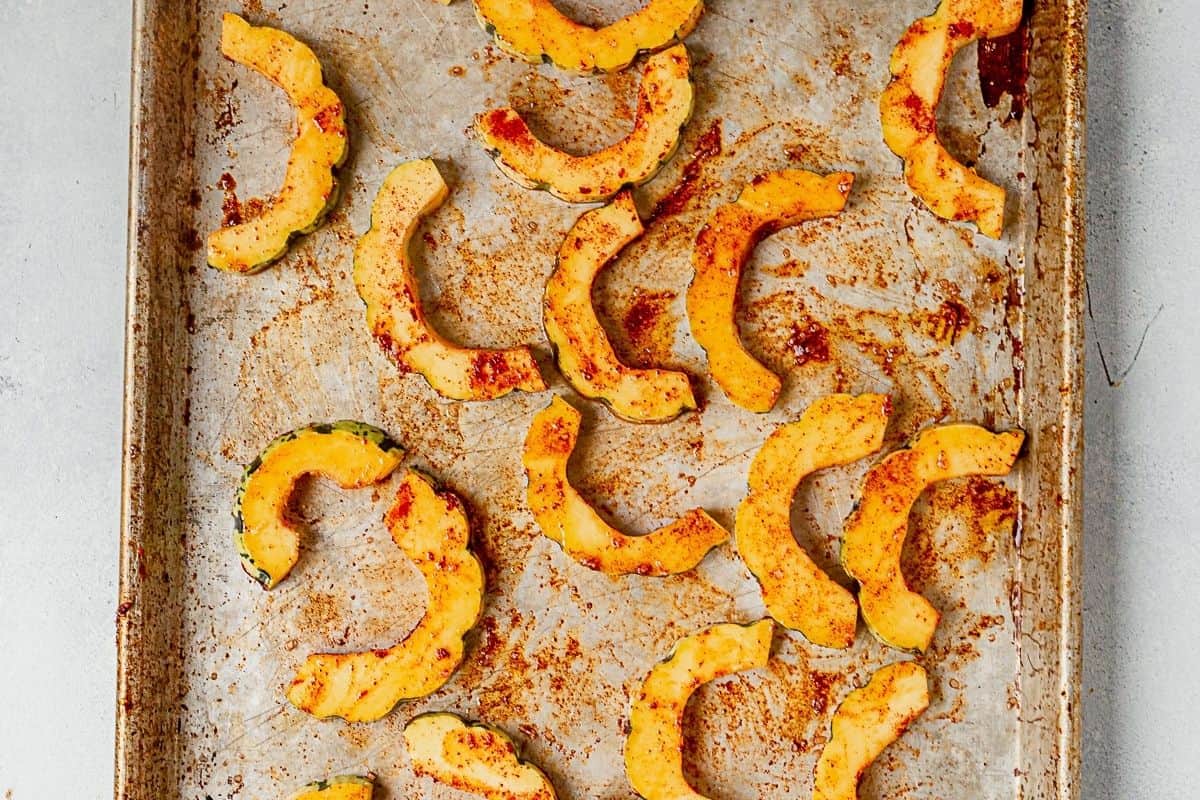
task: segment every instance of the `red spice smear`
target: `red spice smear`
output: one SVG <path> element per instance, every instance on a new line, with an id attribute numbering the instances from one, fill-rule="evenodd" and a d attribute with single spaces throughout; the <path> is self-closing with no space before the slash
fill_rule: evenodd
<path id="1" fill-rule="evenodd" d="M 497 139 L 524 146 L 531 146 L 533 141 L 532 135 L 523 119 L 514 110 L 502 108 L 486 113 L 484 123 L 489 132 Z"/>
<path id="2" fill-rule="evenodd" d="M 635 358 L 640 361 L 654 358 L 658 335 L 662 326 L 664 312 L 676 295 L 668 290 L 658 292 L 639 292 L 621 321 L 631 342 L 636 350 Z"/>
<path id="3" fill-rule="evenodd" d="M 502 379 L 507 378 L 508 366 L 504 353 L 497 351 L 481 351 L 472 357 L 472 369 L 470 380 L 472 386 L 478 388 L 490 387 Z"/>
<path id="4" fill-rule="evenodd" d="M 699 188 L 696 184 L 706 162 L 722 153 L 722 120 L 718 118 L 711 123 L 709 128 L 698 138 L 692 152 L 692 158 L 684 167 L 681 181 L 657 202 L 650 216 L 651 220 L 674 215 L 683 210 Z"/>
<path id="5" fill-rule="evenodd" d="M 406 484 L 401 484 L 397 493 L 395 500 L 388 513 L 387 517 L 389 526 L 398 524 L 406 520 L 411 513 L 413 501 L 413 494 L 410 486 Z"/>
<path id="6" fill-rule="evenodd" d="M 810 362 L 828 362 L 830 357 L 829 350 L 828 333 L 827 329 L 815 320 L 809 319 L 805 325 L 792 324 L 792 332 L 787 341 L 788 348 L 792 353 L 797 366 L 802 366 Z"/>
<path id="7" fill-rule="evenodd" d="M 1026 0 L 1021 21 L 1017 29 L 1011 34 L 993 39 L 984 39 L 979 42 L 977 59 L 982 97 L 986 107 L 995 108 L 1004 94 L 1009 94 L 1011 102 L 1008 120 L 1020 120 L 1027 102 L 1027 83 L 1029 72 L 1029 56 L 1032 40 L 1030 25 L 1034 0 Z"/>
<path id="8" fill-rule="evenodd" d="M 939 323 L 939 328 L 947 337 L 951 343 L 955 342 L 960 334 L 969 328 L 971 323 L 970 310 L 960 301 L 951 299 L 943 302 L 936 313 Z"/>

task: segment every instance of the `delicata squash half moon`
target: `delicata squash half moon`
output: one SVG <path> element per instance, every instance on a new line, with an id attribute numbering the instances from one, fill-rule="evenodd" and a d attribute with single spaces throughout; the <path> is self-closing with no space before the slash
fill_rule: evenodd
<path id="1" fill-rule="evenodd" d="M 606 264 L 616 257 L 622 248 L 642 234 L 643 227 L 631 193 L 623 192 L 610 204 L 583 214 L 569 232 L 559 252 L 555 268 L 546 285 L 543 312 L 545 330 L 554 350 L 559 369 L 576 391 L 588 398 L 599 398 L 618 416 L 634 422 L 664 422 L 697 405 L 686 373 L 660 369 L 642 369 L 626 366 L 617 357 L 592 305 L 591 294 L 593 281 Z"/>
<path id="2" fill-rule="evenodd" d="M 387 176 L 373 204 L 370 230 L 359 239 L 354 256 L 354 283 L 365 305 L 368 325 L 374 338 L 402 370 L 419 372 L 439 394 L 455 400 L 490 400 L 516 390 L 541 391 L 546 388 L 529 348 L 479 349 L 462 347 L 445 340 L 429 325 L 422 309 L 408 249 L 421 218 L 439 206 L 447 196 L 447 187 L 432 159 L 401 163 Z"/>
<path id="3" fill-rule="evenodd" d="M 552 0 L 474 0 L 477 19 L 482 27 L 494 36 L 501 49 L 519 58 L 535 62 L 550 62 L 567 71 L 579 73 L 616 72 L 628 66 L 640 52 L 658 50 L 680 41 L 694 29 L 703 11 L 703 0 L 648 0 L 643 8 L 606 26 L 594 28 L 573 21 L 556 8 Z"/>
<path id="4" fill-rule="evenodd" d="M 632 131 L 623 139 L 594 153 L 576 156 L 548 146 L 535 137 L 517 111 L 509 106 L 483 113 L 476 121 L 477 133 L 486 150 L 503 173 L 525 188 L 544 189 L 567 202 L 582 203 L 605 201 L 625 187 L 639 185 L 651 179 L 676 151 L 682 132 L 692 113 L 693 97 L 689 57 L 685 46 L 680 44 L 648 58 L 638 92 L 635 121 Z"/>
<path id="5" fill-rule="evenodd" d="M 736 293 L 742 269 L 759 240 L 770 233 L 806 221 L 839 213 L 844 206 L 854 179 L 853 173 L 840 172 L 822 176 L 803 170 L 790 169 L 756 176 L 743 190 L 735 201 L 716 208 L 698 235 L 693 252 L 694 277 L 687 293 L 687 314 L 694 338 L 706 350 L 713 378 L 734 404 L 761 414 L 772 408 L 782 387 L 781 379 L 752 356 L 740 342 L 735 319 Z"/>
<path id="6" fill-rule="evenodd" d="M 682 573 L 695 567 L 709 551 L 727 539 L 729 533 L 701 509 L 692 509 L 679 519 L 648 534 L 629 536 L 607 524 L 570 484 L 567 474 L 567 464 L 577 440 L 580 426 L 580 412 L 556 395 L 550 405 L 535 416 L 526 438 L 522 461 L 528 477 L 527 499 L 532 513 L 543 534 L 558 543 L 568 555 L 589 568 L 611 575 L 633 574 L 655 576 Z"/>
<path id="7" fill-rule="evenodd" d="M 304 427 L 277 437 L 247 466 L 237 491 L 234 514 L 234 543 L 244 570 L 266 589 L 272 588 L 287 575 L 297 562 L 299 553 L 299 533 L 287 520 L 287 510 L 296 481 L 308 474 L 319 474 L 346 489 L 362 488 L 382 481 L 399 465 L 404 453 L 403 448 L 382 431 L 364 423 L 348 420 Z"/>
<path id="8" fill-rule="evenodd" d="M 761 620 L 749 625 L 727 623 L 717 624 L 679 640 L 668 657 L 653 667 L 632 703 L 624 757 L 627 775 L 635 791 L 646 800 L 705 800 L 689 784 L 684 774 L 681 754 L 683 746 L 682 717 L 689 698 L 700 685 L 737 672 L 764 667 L 768 662 L 774 624 L 769 620 Z"/>
<path id="9" fill-rule="evenodd" d="M 445 684 L 463 659 L 463 638 L 480 617 L 484 587 L 483 568 L 470 547 L 470 529 L 462 501 L 452 492 L 438 488 L 420 472 L 408 470 L 384 519 L 394 541 L 424 576 L 429 596 L 422 620 L 404 640 L 388 648 L 355 653 L 310 655 L 298 670 L 286 693 L 291 704 L 319 718 L 337 716 L 351 722 L 378 720 L 402 700 L 425 696 Z"/>
<path id="10" fill-rule="evenodd" d="M 860 501 L 845 524 L 840 557 L 846 572 L 859 583 L 859 603 L 866 625 L 884 643 L 904 650 L 923 651 L 930 645 L 940 614 L 923 596 L 909 590 L 901 573 L 900 559 L 912 505 L 929 484 L 969 476 L 1003 476 L 1012 469 L 1025 437 L 1021 431 L 994 433 L 972 424 L 953 424 L 924 429 L 907 448 L 893 452 L 869 470 L 864 481 Z"/>
<path id="11" fill-rule="evenodd" d="M 373 776 L 361 776 L 345 775 L 311 783 L 303 787 L 292 796 L 291 800 L 372 800 L 374 787 Z"/>
<path id="12" fill-rule="evenodd" d="M 257 272 L 284 255 L 293 236 L 314 231 L 337 200 L 337 184 L 333 170 L 344 162 L 349 146 L 343 105 L 337 95 L 323 83 L 321 65 L 311 50 L 288 34 L 270 27 L 254 27 L 236 14 L 226 13 L 222 19 L 221 51 L 227 57 L 264 75 L 286 92 L 296 112 L 297 134 L 292 145 L 283 186 L 259 216 L 213 231 L 208 238 L 208 263 L 219 270 L 243 273 Z"/>
<path id="13" fill-rule="evenodd" d="M 982 234 L 999 239 L 1003 229 L 1005 193 L 1002 187 L 989 183 L 949 154 L 938 139 L 936 115 L 948 70 L 956 52 L 976 39 L 1002 36 L 1014 32 L 1021 21 L 1023 0 L 941 0 L 933 15 L 916 20 L 894 48 L 889 68 L 893 77 L 880 99 L 880 113 L 884 139 L 891 151 L 904 160 L 904 175 L 912 191 L 940 218 L 957 221 L 974 221 Z"/>
<path id="14" fill-rule="evenodd" d="M 430 777 L 448 786 L 493 800 L 554 800 L 556 794 L 547 776 L 533 764 L 521 760 L 514 742 L 503 732 L 496 728 L 478 723 L 468 723 L 451 713 L 426 713 L 413 718 L 404 728 L 404 741 L 416 774 Z"/>
<path id="15" fill-rule="evenodd" d="M 835 648 L 849 648 L 854 642 L 858 611 L 854 596 L 820 569 L 794 539 L 790 522 L 792 498 L 802 479 L 818 470 L 857 461 L 880 449 L 892 407 L 888 396 L 872 394 L 854 396 L 841 394 L 821 398 L 808 407 L 798 420 L 779 426 L 765 441 L 749 467 L 749 492 L 736 511 L 735 540 L 738 553 L 762 588 L 763 600 L 769 614 L 784 626 L 798 631 L 815 644 Z"/>
<path id="16" fill-rule="evenodd" d="M 851 692 L 835 711 L 831 725 L 831 736 L 823 749 L 815 769 L 813 800 L 858 800 L 857 787 L 863 771 L 929 706 L 928 681 L 924 668 L 912 662 L 902 662 L 883 667 L 873 674 L 867 685 Z"/>

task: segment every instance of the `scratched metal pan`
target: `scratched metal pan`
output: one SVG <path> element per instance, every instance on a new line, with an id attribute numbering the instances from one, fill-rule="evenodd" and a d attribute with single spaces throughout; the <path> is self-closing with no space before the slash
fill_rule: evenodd
<path id="1" fill-rule="evenodd" d="M 414 778 L 399 733 L 414 714 L 441 708 L 504 727 L 569 800 L 632 798 L 620 761 L 629 695 L 677 638 L 710 623 L 762 616 L 757 586 L 727 544 L 686 576 L 610 579 L 575 564 L 537 530 L 525 503 L 519 449 L 532 415 L 550 401 L 550 392 L 470 404 L 443 401 L 416 375 L 401 375 L 369 338 L 351 278 L 351 252 L 381 178 L 400 161 L 433 155 L 452 187 L 417 239 L 423 298 L 437 327 L 469 345 L 532 345 L 555 391 L 570 394 L 553 368 L 540 320 L 541 294 L 556 248 L 581 209 L 510 183 L 466 134 L 476 112 L 506 101 L 519 107 L 547 139 L 577 153 L 617 139 L 628 129 L 638 71 L 587 79 L 511 60 L 491 45 L 466 2 L 277 0 L 138 0 L 136 22 L 116 794 L 124 800 L 284 797 L 304 782 L 338 773 L 375 771 L 385 797 L 454 797 L 454 792 Z M 884 391 L 895 397 L 889 449 L 928 424 L 959 419 L 1029 432 L 1029 445 L 1015 473 L 1003 482 L 962 481 L 931 490 L 917 506 L 903 564 L 909 579 L 945 613 L 931 650 L 920 658 L 931 674 L 932 706 L 864 776 L 864 798 L 1076 798 L 1078 764 L 1082 181 L 1085 0 L 1036 0 L 1024 114 L 984 104 L 973 46 L 955 61 L 940 116 L 948 148 L 1009 189 L 1006 233 L 1000 242 L 936 219 L 912 199 L 879 132 L 877 105 L 893 43 L 934 0 L 713 0 L 688 45 L 695 63 L 697 107 L 676 158 L 636 195 L 650 228 L 601 278 L 594 293 L 619 352 L 632 362 L 673 365 L 696 375 L 704 409 L 666 425 L 634 426 L 577 397 L 586 428 L 572 467 L 577 484 L 618 524 L 642 532 L 699 505 L 730 526 L 753 453 L 771 429 L 826 392 Z M 230 508 L 242 467 L 275 435 L 304 424 L 346 417 L 381 425 L 407 446 L 409 457 L 466 498 L 487 577 L 484 618 L 469 639 L 464 664 L 444 688 L 369 725 L 314 720 L 285 703 L 283 688 L 306 653 L 386 646 L 401 638 L 421 614 L 425 591 L 380 524 L 392 485 L 346 494 L 317 483 L 302 488 L 297 511 L 308 529 L 299 566 L 269 594 L 243 575 L 231 542 Z M 879 666 L 904 657 L 860 630 L 854 649 L 837 653 L 779 634 L 770 667 L 702 688 L 686 714 L 686 770 L 698 789 L 722 800 L 806 796 L 836 703 Z M 219 15 L 228 9 L 288 30 L 312 46 L 347 106 L 353 153 L 342 172 L 345 193 L 326 223 L 259 276 L 230 276 L 205 267 L 202 240 L 227 211 L 279 185 L 293 120 L 282 92 L 218 54 Z M 778 407 L 762 417 L 735 409 L 711 383 L 682 313 L 692 240 L 709 212 L 758 172 L 790 166 L 858 174 L 844 214 L 777 234 L 757 248 L 741 293 L 740 325 L 749 347 L 786 378 Z M 794 507 L 797 536 L 833 574 L 840 525 L 853 503 L 865 461 L 806 481 Z M 631 11 L 639 0 L 563 0 L 562 9 L 594 23 Z"/>

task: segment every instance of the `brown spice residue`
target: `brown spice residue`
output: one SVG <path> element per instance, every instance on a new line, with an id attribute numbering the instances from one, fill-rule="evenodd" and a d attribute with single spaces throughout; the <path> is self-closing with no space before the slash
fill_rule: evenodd
<path id="1" fill-rule="evenodd" d="M 798 367 L 811 362 L 827 362 L 830 358 L 828 331 L 821 323 L 810 317 L 806 322 L 792 325 L 792 332 L 787 340 L 787 346 L 792 355 Z"/>
<path id="2" fill-rule="evenodd" d="M 722 153 L 722 121 L 719 117 L 713 121 L 708 128 L 697 140 L 693 148 L 691 159 L 684 167 L 681 180 L 668 193 L 658 200 L 650 216 L 651 220 L 671 216 L 681 212 L 695 195 L 698 189 L 697 183 L 707 162 Z"/>
<path id="3" fill-rule="evenodd" d="M 632 351 L 629 355 L 632 365 L 642 367 L 657 363 L 669 358 L 674 338 L 674 327 L 671 319 L 665 312 L 677 295 L 670 291 L 645 292 L 639 290 L 622 320 L 622 324 L 631 344 Z"/>

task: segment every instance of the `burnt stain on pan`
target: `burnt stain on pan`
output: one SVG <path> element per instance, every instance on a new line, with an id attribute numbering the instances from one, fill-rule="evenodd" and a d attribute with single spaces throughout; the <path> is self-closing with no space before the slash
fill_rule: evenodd
<path id="1" fill-rule="evenodd" d="M 977 59 L 981 92 L 985 105 L 990 108 L 997 108 L 1003 95 L 1008 94 L 1012 100 L 1007 119 L 1016 121 L 1021 119 L 1028 101 L 1027 88 L 1032 37 L 1030 23 L 1034 8 L 1034 0 L 1025 0 L 1022 18 L 1018 27 L 1013 33 L 992 39 L 979 40 Z"/>

